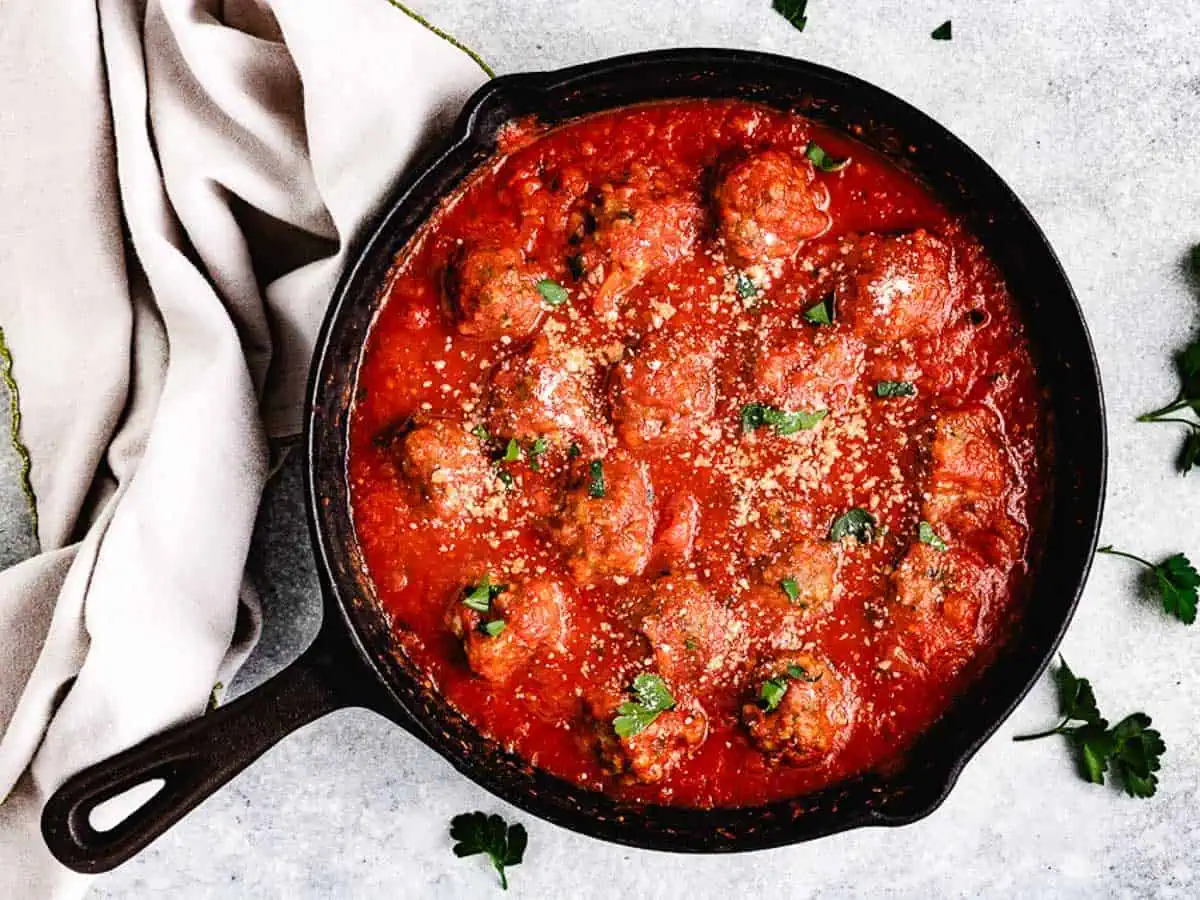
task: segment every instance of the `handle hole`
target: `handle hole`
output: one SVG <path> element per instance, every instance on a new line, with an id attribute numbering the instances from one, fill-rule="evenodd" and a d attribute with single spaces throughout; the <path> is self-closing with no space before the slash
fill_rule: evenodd
<path id="1" fill-rule="evenodd" d="M 118 826 L 133 813 L 154 798 L 166 785 L 164 778 L 157 778 L 137 785 L 99 804 L 92 809 L 88 817 L 88 824 L 98 832 L 102 833 L 110 831 Z"/>

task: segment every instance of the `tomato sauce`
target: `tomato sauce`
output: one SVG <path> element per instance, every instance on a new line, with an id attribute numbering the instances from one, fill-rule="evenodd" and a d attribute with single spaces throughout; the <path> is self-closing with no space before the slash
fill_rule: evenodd
<path id="1" fill-rule="evenodd" d="M 378 597 L 404 650 L 446 700 L 485 734 L 558 777 L 626 799 L 705 807 L 755 804 L 802 793 L 895 759 L 940 715 L 1005 634 L 1020 597 L 1040 488 L 1041 399 L 1020 321 L 1001 278 L 972 234 L 916 180 L 847 135 L 789 113 L 742 102 L 696 100 L 628 107 L 545 128 L 531 121 L 510 126 L 496 155 L 451 196 L 397 258 L 364 353 L 352 421 L 348 467 L 356 529 Z M 613 729 L 614 715 L 639 700 L 633 682 L 647 672 L 661 681 L 675 705 L 635 741 Z M 542 594 L 518 591 L 532 579 L 542 579 Z"/>

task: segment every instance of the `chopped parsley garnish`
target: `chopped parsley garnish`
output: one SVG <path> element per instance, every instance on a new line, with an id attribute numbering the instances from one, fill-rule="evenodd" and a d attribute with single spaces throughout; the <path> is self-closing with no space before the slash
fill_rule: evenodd
<path id="1" fill-rule="evenodd" d="M 578 444 L 573 442 L 568 449 L 568 458 L 573 459 L 577 458 L 582 455 L 582 450 Z"/>
<path id="2" fill-rule="evenodd" d="M 748 299 L 753 298 L 758 295 L 758 290 L 751 279 L 743 273 L 739 272 L 736 277 L 735 285 L 735 289 L 738 296 L 743 299 Z"/>
<path id="3" fill-rule="evenodd" d="M 929 545 L 935 550 L 944 552 L 948 549 L 945 541 L 937 535 L 930 523 L 926 521 L 920 521 L 918 528 L 918 538 L 921 543 Z"/>
<path id="4" fill-rule="evenodd" d="M 742 407 L 740 414 L 743 431 L 748 433 L 764 426 L 771 426 L 778 435 L 788 435 L 801 430 L 808 430 L 816 426 L 827 414 L 827 410 L 821 410 L 811 413 L 801 411 L 789 412 L 758 402 L 753 402 Z"/>
<path id="5" fill-rule="evenodd" d="M 795 603 L 799 595 L 800 590 L 797 580 L 791 577 L 780 580 L 780 587 L 788 598 L 790 602 Z"/>
<path id="6" fill-rule="evenodd" d="M 603 468 L 603 464 L 601 460 L 594 460 L 589 465 L 589 474 L 588 493 L 589 497 L 596 499 L 604 498 L 606 493 L 606 488 Z"/>
<path id="7" fill-rule="evenodd" d="M 481 613 L 489 613 L 491 600 L 507 589 L 507 585 L 500 585 L 492 583 L 489 575 L 485 575 L 478 584 L 466 590 L 462 602 L 471 609 Z"/>
<path id="8" fill-rule="evenodd" d="M 862 508 L 853 507 L 833 522 L 829 532 L 829 540 L 837 542 L 848 536 L 853 536 L 861 543 L 870 543 L 874 540 L 877 521 L 874 516 Z"/>
<path id="9" fill-rule="evenodd" d="M 484 623 L 482 627 L 485 633 L 492 637 L 497 637 L 506 629 L 506 623 L 504 620 L 494 620 Z"/>
<path id="10" fill-rule="evenodd" d="M 586 272 L 584 262 L 581 255 L 576 254 L 566 257 L 566 263 L 568 270 L 574 279 L 578 280 L 583 278 Z"/>
<path id="11" fill-rule="evenodd" d="M 952 38 L 952 22 L 949 19 L 932 31 L 931 38 L 938 41 L 950 41 Z"/>
<path id="12" fill-rule="evenodd" d="M 790 663 L 782 673 L 766 680 L 760 685 L 759 696 L 760 703 L 767 712 L 775 711 L 782 701 L 787 689 L 789 680 L 798 680 L 812 683 L 820 679 L 820 675 L 813 677 L 801 666 Z"/>
<path id="13" fill-rule="evenodd" d="M 805 152 L 806 156 L 818 170 L 829 173 L 840 171 L 850 164 L 851 158 L 836 159 L 827 154 L 825 150 L 815 143 L 810 141 L 806 147 Z"/>
<path id="14" fill-rule="evenodd" d="M 1066 736 L 1078 756 L 1081 774 L 1092 784 L 1105 784 L 1105 774 L 1111 768 L 1112 775 L 1123 783 L 1126 792 L 1133 797 L 1147 798 L 1155 794 L 1160 760 L 1166 748 L 1159 732 L 1151 728 L 1152 718 L 1141 712 L 1131 714 L 1111 728 L 1100 714 L 1093 690 L 1087 678 L 1077 678 L 1060 656 L 1060 666 L 1056 673 L 1062 719 L 1057 726 L 1042 732 L 1014 737 L 1014 741 L 1030 741 L 1054 735 Z"/>
<path id="15" fill-rule="evenodd" d="M 803 32 L 807 24 L 806 12 L 807 0 L 773 0 L 772 9 L 781 15 L 794 27 L 799 31 Z"/>
<path id="16" fill-rule="evenodd" d="M 820 325 L 826 325 L 831 324 L 834 318 L 832 297 L 828 297 L 806 310 L 803 314 L 803 318 L 810 323 Z"/>
<path id="17" fill-rule="evenodd" d="M 664 712 L 674 708 L 675 700 L 661 677 L 652 673 L 641 673 L 635 679 L 632 686 L 637 700 L 620 703 L 617 716 L 613 721 L 614 732 L 620 737 L 628 737 L 638 734 L 650 725 Z"/>
<path id="18" fill-rule="evenodd" d="M 535 471 L 539 471 L 541 467 L 539 457 L 548 451 L 548 444 L 546 440 L 542 438 L 537 438 L 533 443 L 527 452 L 530 468 Z"/>
<path id="19" fill-rule="evenodd" d="M 880 381 L 875 384 L 875 393 L 877 397 L 886 398 L 914 396 L 917 392 L 914 384 L 907 381 L 886 381 Z"/>
<path id="20" fill-rule="evenodd" d="M 1197 418 L 1200 414 L 1200 338 L 1190 344 L 1178 355 L 1176 363 L 1181 385 L 1178 395 L 1172 403 L 1137 418 L 1138 422 L 1160 422 L 1180 424 L 1188 427 L 1188 434 L 1178 460 L 1178 468 L 1184 475 L 1200 461 L 1200 422 Z M 1200 277 L 1200 260 L 1196 261 L 1196 273 Z M 1187 419 L 1174 413 L 1190 413 Z"/>
<path id="21" fill-rule="evenodd" d="M 537 283 L 536 287 L 544 300 L 551 306 L 558 306 L 567 302 L 569 298 L 569 293 L 563 286 L 551 279 L 543 279 Z"/>
<path id="22" fill-rule="evenodd" d="M 527 846 L 528 838 L 525 828 L 521 824 L 508 825 L 498 814 L 489 816 L 479 811 L 456 816 L 451 820 L 450 835 L 455 842 L 453 853 L 460 858 L 486 853 L 499 875 L 502 888 L 507 891 L 506 867 L 521 864 Z"/>
<path id="23" fill-rule="evenodd" d="M 684 646 L 687 650 L 691 651 L 697 649 L 697 645 L 696 641 L 691 638 L 686 638 L 684 641 Z"/>
<path id="24" fill-rule="evenodd" d="M 470 433 L 482 442 L 486 443 L 491 440 L 491 436 L 485 426 L 481 424 L 472 429 Z"/>
<path id="25" fill-rule="evenodd" d="M 508 472 L 503 469 L 496 469 L 496 478 L 503 484 L 506 489 L 511 489 L 515 483 L 514 477 Z"/>
<path id="26" fill-rule="evenodd" d="M 506 462 L 510 462 L 517 461 L 520 457 L 520 447 L 515 438 L 511 438 L 507 445 L 502 460 Z"/>
<path id="27" fill-rule="evenodd" d="M 1197 589 L 1200 585 L 1200 576 L 1185 555 L 1177 553 L 1167 557 L 1161 563 L 1155 564 L 1132 554 L 1116 550 L 1111 545 L 1099 548 L 1097 552 L 1119 556 L 1135 561 L 1151 571 L 1153 589 L 1161 600 L 1164 610 L 1186 624 L 1194 624 L 1197 610 Z"/>

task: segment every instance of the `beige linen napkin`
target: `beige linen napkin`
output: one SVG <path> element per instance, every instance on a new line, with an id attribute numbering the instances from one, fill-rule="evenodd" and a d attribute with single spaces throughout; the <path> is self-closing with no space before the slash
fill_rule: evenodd
<path id="1" fill-rule="evenodd" d="M 348 243 L 395 178 L 486 76 L 479 63 L 388 0 L 205 0 L 99 0 L 92 9 L 64 0 L 4 0 L 0 5 L 0 323 L 14 362 L 43 554 L 0 574 L 0 897 L 78 896 L 87 884 L 51 860 L 37 825 L 43 801 L 68 775 L 202 711 L 215 682 L 228 680 L 255 637 L 253 604 L 240 588 L 250 534 L 268 467 L 266 438 L 297 431 L 309 351 Z"/>

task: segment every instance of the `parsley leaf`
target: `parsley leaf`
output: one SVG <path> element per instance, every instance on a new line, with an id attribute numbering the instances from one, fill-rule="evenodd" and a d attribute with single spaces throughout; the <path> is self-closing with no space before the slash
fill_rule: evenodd
<path id="1" fill-rule="evenodd" d="M 539 471 L 541 467 L 538 457 L 547 452 L 549 448 L 546 440 L 542 438 L 537 438 L 533 443 L 527 452 L 530 468 L 535 471 Z"/>
<path id="2" fill-rule="evenodd" d="M 506 867 L 518 865 L 522 862 L 529 838 L 525 829 L 521 824 L 508 825 L 498 814 L 489 816 L 481 811 L 456 815 L 451 821 L 450 836 L 456 843 L 453 848 L 454 855 L 461 858 L 483 853 L 489 857 L 500 878 L 502 888 L 507 891 Z"/>
<path id="3" fill-rule="evenodd" d="M 918 538 L 921 543 L 929 545 L 938 551 L 944 552 L 948 549 L 945 541 L 937 535 L 930 523 L 925 521 L 920 521 L 918 528 Z"/>
<path id="4" fill-rule="evenodd" d="M 803 314 L 803 318 L 810 323 L 820 325 L 827 325 L 831 324 L 834 318 L 834 310 L 832 301 L 832 297 L 828 297 L 806 310 Z"/>
<path id="5" fill-rule="evenodd" d="M 573 459 L 577 458 L 582 455 L 582 450 L 578 444 L 573 442 L 568 449 L 568 458 Z"/>
<path id="6" fill-rule="evenodd" d="M 753 402 L 741 407 L 740 416 L 743 432 L 750 432 L 769 425 L 780 435 L 789 435 L 801 430 L 810 430 L 829 414 L 827 410 L 821 410 L 811 413 L 801 411 L 789 412 L 758 402 Z"/>
<path id="7" fill-rule="evenodd" d="M 805 151 L 806 156 L 818 170 L 828 173 L 837 172 L 847 167 L 851 163 L 851 158 L 847 157 L 839 160 L 827 154 L 825 150 L 811 140 L 807 145 Z"/>
<path id="8" fill-rule="evenodd" d="M 799 595 L 799 586 L 797 580 L 789 577 L 780 581 L 780 587 L 788 598 L 790 602 L 795 603 Z"/>
<path id="9" fill-rule="evenodd" d="M 480 613 L 489 613 L 491 600 L 507 589 L 507 585 L 499 585 L 491 583 L 489 575 L 485 575 L 478 584 L 465 590 L 463 601 L 464 605 Z"/>
<path id="10" fill-rule="evenodd" d="M 604 498 L 606 494 L 606 487 L 602 460 L 594 460 L 589 465 L 589 475 L 588 494 L 590 498 L 597 499 Z"/>
<path id="11" fill-rule="evenodd" d="M 472 429 L 470 433 L 482 442 L 486 443 L 491 440 L 491 436 L 485 426 L 481 424 Z"/>
<path id="12" fill-rule="evenodd" d="M 498 480 L 503 484 L 506 489 L 511 489 L 515 483 L 514 477 L 508 472 L 502 469 L 497 469 L 495 474 Z"/>
<path id="13" fill-rule="evenodd" d="M 485 633 L 492 637 L 497 637 L 506 629 L 506 622 L 503 620 L 493 620 L 483 624 L 482 628 Z"/>
<path id="14" fill-rule="evenodd" d="M 536 286 L 543 299 L 551 306 L 558 306 L 567 302 L 569 298 L 569 293 L 562 285 L 551 279 L 541 279 Z"/>
<path id="15" fill-rule="evenodd" d="M 661 677 L 652 673 L 641 673 L 635 679 L 632 686 L 637 701 L 627 701 L 620 704 L 617 717 L 612 722 L 615 733 L 620 737 L 628 737 L 638 734 L 650 725 L 664 712 L 674 708 L 675 700 Z"/>
<path id="16" fill-rule="evenodd" d="M 1138 422 L 1155 422 L 1180 424 L 1189 428 L 1183 449 L 1178 458 L 1178 469 L 1185 475 L 1200 461 L 1200 420 L 1194 417 L 1200 414 L 1200 338 L 1190 344 L 1175 358 L 1181 386 L 1178 395 L 1172 403 L 1137 418 Z M 1173 414 L 1191 412 L 1192 418 L 1183 418 Z"/>
<path id="17" fill-rule="evenodd" d="M 748 299 L 756 297 L 758 293 L 758 289 L 750 278 L 743 273 L 739 272 L 736 277 L 735 284 L 735 289 L 738 296 L 743 299 Z"/>
<path id="18" fill-rule="evenodd" d="M 950 41 L 952 38 L 952 22 L 948 20 L 931 32 L 931 39 L 939 41 Z"/>
<path id="19" fill-rule="evenodd" d="M 913 396 L 917 393 L 915 385 L 907 381 L 888 381 L 886 380 L 877 382 L 874 388 L 876 396 L 882 398 Z"/>
<path id="20" fill-rule="evenodd" d="M 771 712 L 778 708 L 786 692 L 789 680 L 794 680 L 812 683 L 820 680 L 820 674 L 813 678 L 802 666 L 795 664 L 789 664 L 783 672 L 762 682 L 760 686 L 758 699 L 761 705 L 767 712 Z"/>
<path id="21" fill-rule="evenodd" d="M 1164 611 L 1188 625 L 1195 623 L 1197 608 L 1197 590 L 1200 586 L 1200 575 L 1184 554 L 1177 553 L 1167 557 L 1160 564 L 1155 564 L 1132 554 L 1117 550 L 1110 545 L 1099 548 L 1097 552 L 1119 556 L 1135 561 L 1148 568 L 1152 574 L 1152 586 L 1161 600 Z"/>
<path id="22" fill-rule="evenodd" d="M 520 446 L 514 437 L 508 442 L 504 453 L 502 457 L 502 461 L 509 462 L 517 461 L 520 456 Z"/>
<path id="23" fill-rule="evenodd" d="M 855 506 L 835 520 L 831 526 L 829 533 L 829 540 L 836 542 L 848 536 L 853 536 L 861 543 L 870 543 L 874 540 L 877 522 L 874 516 L 864 509 Z"/>
<path id="24" fill-rule="evenodd" d="M 803 32 L 807 23 L 806 12 L 807 0 L 773 0 L 772 8 L 782 16 L 799 31 Z"/>
<path id="25" fill-rule="evenodd" d="M 1126 792 L 1131 796 L 1145 798 L 1155 794 L 1160 758 L 1167 750 L 1159 732 L 1151 728 L 1151 718 L 1140 712 L 1129 715 L 1111 729 L 1099 711 L 1089 680 L 1076 677 L 1060 656 L 1060 666 L 1056 674 L 1062 720 L 1057 726 L 1042 732 L 1014 737 L 1014 741 L 1030 741 L 1057 734 L 1067 737 L 1078 754 L 1082 775 L 1091 783 L 1104 785 L 1106 773 L 1111 769 L 1113 776 L 1122 782 Z"/>

